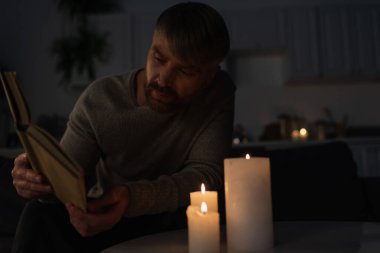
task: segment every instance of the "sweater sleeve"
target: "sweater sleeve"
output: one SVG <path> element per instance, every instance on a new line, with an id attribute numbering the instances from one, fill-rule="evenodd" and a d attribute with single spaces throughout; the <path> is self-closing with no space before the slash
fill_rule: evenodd
<path id="1" fill-rule="evenodd" d="M 142 215 L 173 211 L 180 207 L 188 205 L 190 201 L 189 193 L 193 191 L 199 191 L 201 183 L 205 183 L 208 190 L 219 190 L 223 184 L 223 159 L 227 156 L 231 146 L 234 108 L 234 97 L 230 95 L 230 98 L 214 116 L 209 123 L 192 144 L 189 154 L 181 170 L 175 174 L 169 175 L 163 175 L 156 179 L 151 181 L 145 180 L 130 182 L 126 184 L 130 192 L 130 204 L 125 216 L 132 217 Z"/>
<path id="2" fill-rule="evenodd" d="M 81 165 L 85 172 L 87 179 L 95 177 L 95 168 L 100 158 L 101 150 L 96 138 L 94 130 L 88 115 L 88 100 L 89 92 L 87 89 L 79 98 L 70 114 L 66 130 L 60 142 L 61 145 L 72 158 Z"/>

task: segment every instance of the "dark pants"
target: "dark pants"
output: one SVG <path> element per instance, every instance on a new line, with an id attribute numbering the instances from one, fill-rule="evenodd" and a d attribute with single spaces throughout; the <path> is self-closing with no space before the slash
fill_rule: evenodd
<path id="1" fill-rule="evenodd" d="M 42 203 L 36 200 L 27 203 L 20 218 L 13 244 L 12 253 L 41 252 L 57 253 L 62 252 L 98 252 L 108 247 L 126 240 L 149 234 L 175 229 L 184 228 L 186 225 L 186 218 L 184 209 L 180 209 L 175 213 L 170 213 L 143 216 L 135 218 L 124 218 L 110 230 L 98 234 L 92 237 L 83 237 L 74 229 L 69 220 L 68 214 L 65 208 L 62 204 L 54 204 Z"/>

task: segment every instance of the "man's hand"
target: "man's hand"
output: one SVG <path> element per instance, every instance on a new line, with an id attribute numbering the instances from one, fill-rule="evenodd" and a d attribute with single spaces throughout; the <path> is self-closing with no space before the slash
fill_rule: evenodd
<path id="1" fill-rule="evenodd" d="M 117 223 L 118 223 L 125 213 L 129 202 L 129 192 L 127 187 L 119 185 L 112 188 L 99 199 L 91 200 L 87 202 L 87 213 L 70 203 L 65 204 L 69 214 L 71 223 L 80 234 L 84 237 L 93 236 L 103 231 L 109 230 Z"/>
<path id="2" fill-rule="evenodd" d="M 52 193 L 52 189 L 50 185 L 45 182 L 43 176 L 31 169 L 26 153 L 23 153 L 16 157 L 14 161 L 14 167 L 11 173 L 13 180 L 13 184 L 17 191 L 19 195 L 27 199 L 37 198 L 45 196 Z"/>

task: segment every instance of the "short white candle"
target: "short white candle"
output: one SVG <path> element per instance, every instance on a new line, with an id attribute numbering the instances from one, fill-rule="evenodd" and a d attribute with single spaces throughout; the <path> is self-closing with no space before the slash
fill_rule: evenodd
<path id="1" fill-rule="evenodd" d="M 214 212 L 218 212 L 218 196 L 216 191 L 206 191 L 205 186 L 202 182 L 201 189 L 201 191 L 192 192 L 190 193 L 190 197 L 191 205 L 201 207 L 201 202 L 206 202 L 209 211 Z"/>
<path id="2" fill-rule="evenodd" d="M 219 217 L 219 213 L 215 212 L 211 212 L 207 211 L 207 206 L 204 201 L 201 206 L 188 206 L 187 210 L 188 228 L 189 253 L 220 253 L 220 232 Z"/>
<path id="3" fill-rule="evenodd" d="M 272 208 L 271 193 L 270 164 L 268 158 L 251 158 L 248 156 L 245 158 L 233 158 L 224 160 L 225 177 L 226 209 L 227 243 L 229 251 L 256 251 L 268 249 L 273 247 L 273 229 Z"/>

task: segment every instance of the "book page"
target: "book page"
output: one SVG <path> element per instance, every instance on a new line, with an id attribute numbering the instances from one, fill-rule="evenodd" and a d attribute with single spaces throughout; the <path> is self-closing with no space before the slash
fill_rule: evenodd
<path id="1" fill-rule="evenodd" d="M 31 124 L 27 130 L 26 135 L 28 136 L 29 144 L 33 151 L 37 161 L 37 168 L 47 179 L 50 183 L 56 195 L 63 203 L 70 202 L 84 210 L 86 210 L 86 197 L 84 181 L 84 175 L 81 167 L 68 158 L 62 151 L 62 150 L 58 143 L 47 133 L 43 130 Z M 46 138 L 47 135 L 52 138 Z"/>

